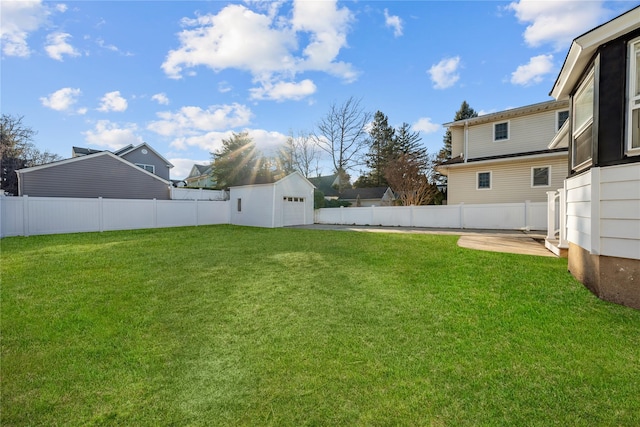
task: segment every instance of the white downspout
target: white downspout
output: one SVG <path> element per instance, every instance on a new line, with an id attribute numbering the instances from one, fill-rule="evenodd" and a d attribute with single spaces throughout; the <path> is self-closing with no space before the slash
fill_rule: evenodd
<path id="1" fill-rule="evenodd" d="M 464 159 L 464 163 L 467 163 L 468 153 L 468 120 L 465 120 L 464 131 L 464 151 L 463 155 Z"/>

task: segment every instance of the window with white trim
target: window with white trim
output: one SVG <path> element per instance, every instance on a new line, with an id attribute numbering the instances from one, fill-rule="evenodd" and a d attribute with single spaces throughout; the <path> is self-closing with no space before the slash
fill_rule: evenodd
<path id="1" fill-rule="evenodd" d="M 572 115 L 573 119 L 572 140 L 572 165 L 574 169 L 583 168 L 589 166 L 592 158 L 592 135 L 594 108 L 594 92 L 595 88 L 594 81 L 594 70 L 592 69 L 586 79 L 582 82 L 573 98 L 573 108 Z"/>
<path id="2" fill-rule="evenodd" d="M 481 190 L 484 189 L 491 189 L 491 173 L 490 171 L 488 172 L 478 172 L 477 175 L 477 189 Z"/>
<path id="3" fill-rule="evenodd" d="M 551 166 L 544 166 L 540 167 L 531 167 L 531 187 L 546 187 L 550 186 Z"/>
<path id="4" fill-rule="evenodd" d="M 629 47 L 628 92 L 627 97 L 628 101 L 627 136 L 627 154 L 640 155 L 640 37 L 629 43 Z"/>
<path id="5" fill-rule="evenodd" d="M 135 165 L 149 172 L 154 173 L 155 173 L 155 167 L 154 165 L 150 165 L 138 163 Z"/>
<path id="6" fill-rule="evenodd" d="M 569 117 L 569 110 L 561 110 L 563 111 L 558 111 L 556 114 L 556 131 L 560 130 L 561 126 L 562 127 Z"/>
<path id="7" fill-rule="evenodd" d="M 509 122 L 507 121 L 508 122 L 495 123 L 494 126 L 494 141 L 501 141 L 508 140 L 509 138 Z"/>

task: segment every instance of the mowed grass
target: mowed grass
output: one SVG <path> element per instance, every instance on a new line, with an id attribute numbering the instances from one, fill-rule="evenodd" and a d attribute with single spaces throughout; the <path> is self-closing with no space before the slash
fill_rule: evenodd
<path id="1" fill-rule="evenodd" d="M 640 311 L 600 301 L 567 273 L 566 260 L 476 251 L 457 247 L 455 236 L 411 235 L 211 226 L 203 227 L 9 238 L 1 240 L 1 425 L 115 425 L 342 426 L 397 425 L 428 426 L 640 426 Z"/>

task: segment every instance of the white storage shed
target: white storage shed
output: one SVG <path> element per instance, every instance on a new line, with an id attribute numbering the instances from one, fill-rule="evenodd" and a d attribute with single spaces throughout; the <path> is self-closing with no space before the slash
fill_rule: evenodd
<path id="1" fill-rule="evenodd" d="M 314 224 L 314 185 L 297 171 L 275 182 L 270 184 L 261 184 L 232 187 L 230 189 L 231 215 L 231 223 L 237 225 L 255 226 L 272 228 L 295 225 Z"/>

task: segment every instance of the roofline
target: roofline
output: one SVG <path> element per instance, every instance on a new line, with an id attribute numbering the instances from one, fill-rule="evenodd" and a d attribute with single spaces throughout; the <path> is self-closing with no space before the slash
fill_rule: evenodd
<path id="1" fill-rule="evenodd" d="M 548 110 L 553 109 L 553 110 L 557 109 L 568 108 L 569 104 L 567 100 L 551 100 L 538 103 L 497 112 L 466 119 L 459 120 L 443 124 L 444 127 L 455 127 L 462 126 L 466 124 L 472 125 L 482 123 L 490 122 L 496 120 L 522 116 Z"/>
<path id="2" fill-rule="evenodd" d="M 77 162 L 84 161 L 90 158 L 95 158 L 101 156 L 109 156 L 127 165 L 167 184 L 170 184 L 170 181 L 164 179 L 159 176 L 147 171 L 124 159 L 108 151 L 102 151 L 100 152 L 86 155 L 53 162 L 28 168 L 15 170 L 19 177 L 22 174 L 57 166 Z"/>
<path id="3" fill-rule="evenodd" d="M 637 6 L 632 9 L 596 27 L 573 40 L 562 67 L 550 92 L 549 95 L 559 100 L 566 99 L 577 82 L 579 75 L 586 66 L 593 56 L 599 46 L 610 41 L 618 38 L 636 29 L 640 28 L 640 6 Z M 577 69 L 580 73 L 572 73 Z"/>
<path id="4" fill-rule="evenodd" d="M 471 159 L 467 162 L 450 164 L 451 165 L 440 165 L 436 168 L 445 170 L 455 168 L 474 167 L 478 165 L 482 165 L 498 163 L 502 163 L 526 160 L 544 159 L 545 158 L 567 156 L 568 148 L 557 148 L 555 151 L 535 154 L 530 154 L 522 153 L 524 154 L 519 156 L 501 157 L 484 158 L 481 160 L 475 160 Z"/>
<path id="5" fill-rule="evenodd" d="M 166 163 L 169 168 L 173 168 L 175 166 L 170 162 L 165 158 L 165 157 L 160 154 L 152 147 L 151 147 L 148 143 L 144 142 L 136 146 L 130 148 L 118 154 L 119 156 L 123 156 L 133 151 L 134 151 L 143 146 L 145 146 L 149 149 Z"/>
<path id="6" fill-rule="evenodd" d="M 257 187 L 270 186 L 275 185 L 287 179 L 293 175 L 297 174 L 298 175 L 306 181 L 312 188 L 316 188 L 316 186 L 307 179 L 303 174 L 298 171 L 295 171 L 280 179 L 270 183 L 252 184 L 239 185 L 231 186 L 227 187 L 230 189 L 234 188 L 251 187 Z"/>

